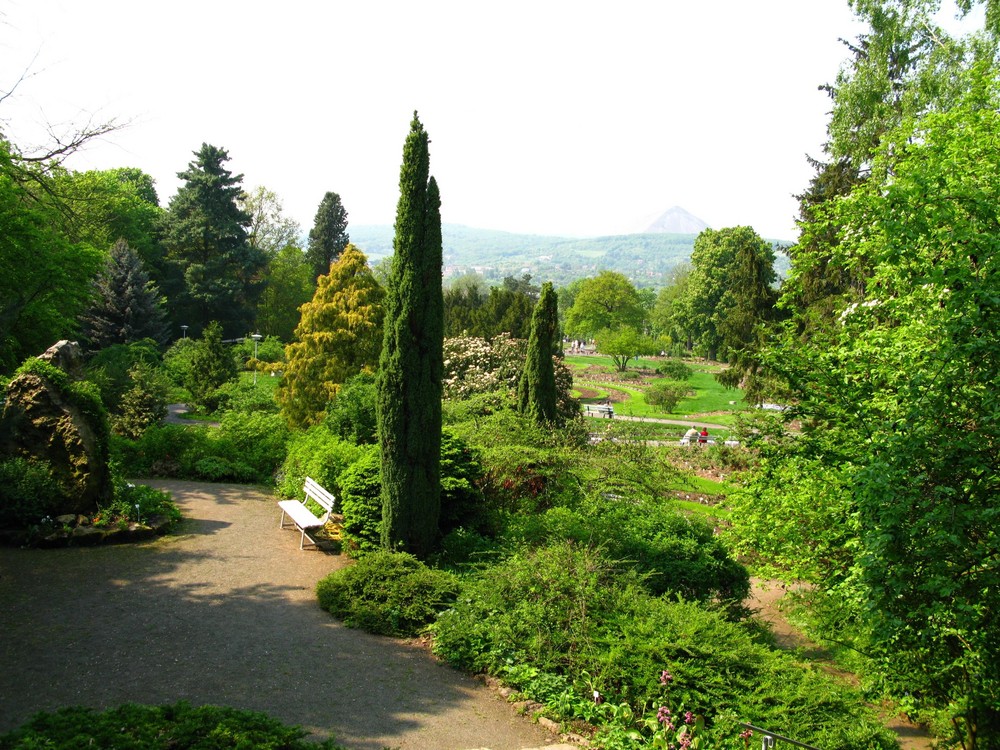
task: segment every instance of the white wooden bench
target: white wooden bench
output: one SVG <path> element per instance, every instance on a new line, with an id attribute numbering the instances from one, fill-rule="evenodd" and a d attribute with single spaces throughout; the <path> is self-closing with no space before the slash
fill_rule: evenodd
<path id="1" fill-rule="evenodd" d="M 293 526 L 301 532 L 300 549 L 304 549 L 304 539 L 309 538 L 312 546 L 317 546 L 315 541 L 308 532 L 324 527 L 332 513 L 335 500 L 334 496 L 311 478 L 307 477 L 304 484 L 304 492 L 307 501 L 311 500 L 323 508 L 325 512 L 321 517 L 317 517 L 303 502 L 293 499 L 279 501 L 278 504 L 282 511 L 280 529 Z M 286 514 L 290 520 L 288 524 L 285 520 Z"/>
<path id="2" fill-rule="evenodd" d="M 585 412 L 588 414 L 593 412 L 608 418 L 614 418 L 614 410 L 611 405 L 589 404 L 585 404 Z"/>

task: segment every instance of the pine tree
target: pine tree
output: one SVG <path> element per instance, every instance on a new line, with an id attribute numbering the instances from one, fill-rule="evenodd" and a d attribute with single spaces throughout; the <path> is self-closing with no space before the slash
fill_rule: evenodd
<path id="1" fill-rule="evenodd" d="M 234 175 L 223 165 L 230 159 L 225 149 L 203 144 L 186 171 L 177 174 L 185 182 L 171 200 L 164 221 L 164 239 L 168 260 L 174 268 L 173 287 L 167 291 L 173 307 L 172 316 L 175 323 L 189 325 L 195 335 L 211 320 L 219 321 L 226 336 L 241 336 L 253 328 L 255 305 L 263 288 L 262 271 L 266 264 L 266 254 L 249 243 L 248 233 L 251 217 L 240 208 L 242 175 Z"/>
<path id="2" fill-rule="evenodd" d="M 124 240 L 118 240 L 112 248 L 105 267 L 93 284 L 95 297 L 89 309 L 82 317 L 84 333 L 93 348 L 101 349 L 114 344 L 129 344 L 148 337 L 160 344 L 165 343 L 168 335 L 161 300 L 156 287 L 149 279 L 140 259 Z"/>
<path id="3" fill-rule="evenodd" d="M 327 405 L 347 379 L 365 370 L 374 370 L 382 342 L 383 304 L 384 292 L 375 279 L 363 253 L 350 243 L 325 275 L 321 275 L 313 299 L 301 307 L 301 320 L 295 331 L 296 341 L 285 348 L 287 361 L 283 378 L 276 395 L 284 415 L 291 426 L 300 428 L 319 423 L 325 417 Z"/>
<path id="4" fill-rule="evenodd" d="M 442 248 L 439 193 L 435 179 L 429 176 L 428 136 L 415 112 L 404 148 L 394 242 L 394 254 L 387 297 L 385 332 L 377 384 L 378 437 L 380 446 L 383 518 L 382 543 L 387 549 L 401 549 L 426 558 L 436 540 L 440 510 L 440 466 L 443 339 Z"/>
<path id="5" fill-rule="evenodd" d="M 347 214 L 337 193 L 327 191 L 318 207 L 313 226 L 309 233 L 306 257 L 313 269 L 313 278 L 329 273 L 330 267 L 344 250 L 349 242 Z"/>
<path id="6" fill-rule="evenodd" d="M 558 423 L 557 396 L 553 356 L 558 334 L 558 309 L 557 296 L 551 282 L 546 282 L 542 288 L 541 296 L 533 311 L 524 369 L 518 385 L 518 404 L 521 413 L 532 418 L 539 424 Z"/>
<path id="7" fill-rule="evenodd" d="M 220 386 L 235 379 L 238 374 L 236 363 L 231 350 L 226 347 L 222 340 L 222 328 L 218 322 L 212 321 L 205 327 L 202 337 L 197 343 L 192 358 L 190 371 L 187 373 L 186 386 L 191 393 L 196 404 L 207 411 L 213 411 L 217 404 L 216 392 Z"/>

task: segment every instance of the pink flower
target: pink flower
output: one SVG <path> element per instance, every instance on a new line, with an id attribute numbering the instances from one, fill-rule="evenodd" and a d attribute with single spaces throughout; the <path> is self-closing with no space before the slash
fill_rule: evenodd
<path id="1" fill-rule="evenodd" d="M 671 721 L 671 710 L 665 706 L 661 706 L 658 710 L 657 715 L 657 721 L 666 725 L 668 729 L 672 729 L 673 725 Z"/>
<path id="2" fill-rule="evenodd" d="M 673 679 L 671 674 L 666 670 L 662 670 L 660 678 L 660 683 L 663 685 L 667 685 Z"/>
<path id="3" fill-rule="evenodd" d="M 694 717 L 691 711 L 686 711 L 684 715 L 684 720 L 685 724 L 692 724 L 694 721 Z"/>
<path id="4" fill-rule="evenodd" d="M 753 731 L 749 729 L 745 729 L 739 736 L 740 738 L 746 740 L 753 736 Z"/>

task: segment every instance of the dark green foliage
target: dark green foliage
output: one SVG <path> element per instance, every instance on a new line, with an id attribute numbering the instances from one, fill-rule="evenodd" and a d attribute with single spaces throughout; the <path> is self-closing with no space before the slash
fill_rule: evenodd
<path id="1" fill-rule="evenodd" d="M 237 378 L 237 367 L 231 350 L 222 343 L 222 327 L 214 321 L 206 326 L 201 339 L 197 343 L 193 351 L 185 385 L 192 395 L 195 404 L 207 411 L 215 411 L 219 402 L 216 392 L 219 387 Z"/>
<path id="2" fill-rule="evenodd" d="M 520 412 L 540 423 L 558 426 L 560 421 L 557 406 L 557 396 L 553 356 L 559 351 L 558 299 L 551 282 L 546 282 L 542 287 L 541 296 L 531 316 L 531 326 L 524 368 L 518 386 L 518 402 Z"/>
<path id="3" fill-rule="evenodd" d="M 687 380 L 691 378 L 693 371 L 691 367 L 679 360 L 673 359 L 669 359 L 659 364 L 656 369 L 658 374 L 665 376 L 674 380 Z"/>
<path id="4" fill-rule="evenodd" d="M 161 422 L 167 414 L 167 406 L 168 384 L 161 372 L 145 362 L 141 361 L 133 365 L 128 372 L 132 385 L 130 389 L 124 393 L 118 405 L 118 414 L 112 417 L 112 425 L 114 433 L 135 439 L 150 426 Z"/>
<path id="5" fill-rule="evenodd" d="M 141 362 L 153 367 L 159 365 L 160 357 L 156 342 L 151 339 L 146 339 L 126 344 L 113 344 L 95 353 L 86 363 L 86 378 L 97 385 L 106 406 L 113 412 L 118 412 L 120 403 L 124 395 L 134 385 L 129 371 L 137 364 Z"/>
<path id="6" fill-rule="evenodd" d="M 108 750 L 245 750 L 252 748 L 263 750 L 344 750 L 330 739 L 317 743 L 304 741 L 307 733 L 297 727 L 287 727 L 261 713 L 211 706 L 192 707 L 189 703 L 181 703 L 158 707 L 127 704 L 102 712 L 80 707 L 65 708 L 53 713 L 40 713 L 22 727 L 0 737 L 0 750 L 37 750 L 41 748 L 74 748 L 93 747 Z"/>
<path id="7" fill-rule="evenodd" d="M 586 545 L 558 542 L 533 552 L 520 554 L 482 571 L 464 585 L 461 598 L 433 624 L 435 651 L 454 665 L 507 677 L 518 687 L 538 686 L 540 673 L 563 687 L 571 686 L 576 695 L 566 708 L 593 706 L 592 691 L 596 689 L 609 708 L 600 714 L 602 722 L 626 730 L 642 730 L 644 711 L 662 704 L 661 671 L 672 673 L 669 695 L 673 705 L 709 717 L 708 735 L 712 740 L 737 739 L 739 721 L 748 720 L 822 746 L 892 748 L 895 742 L 858 696 L 820 673 L 803 670 L 787 656 L 757 643 L 746 629 L 692 603 L 672 602 L 647 595 L 637 575 L 608 555 Z M 628 714 L 620 710 L 623 702 L 631 706 Z"/>
<path id="8" fill-rule="evenodd" d="M 446 429 L 442 434 L 441 457 L 441 512 L 440 519 L 441 533 L 446 534 L 459 527 L 480 531 L 487 529 L 492 525 L 484 501 L 480 485 L 482 470 L 477 451 Z"/>
<path id="9" fill-rule="evenodd" d="M 363 454 L 363 450 L 353 443 L 343 439 L 321 424 L 302 432 L 292 433 L 286 445 L 286 456 L 280 470 L 277 486 L 279 494 L 288 497 L 303 497 L 303 485 L 306 477 L 311 477 L 336 496 L 341 496 L 338 476 Z"/>
<path id="10" fill-rule="evenodd" d="M 412 555 L 385 551 L 377 551 L 358 560 L 354 565 L 334 571 L 317 583 L 317 595 L 320 606 L 351 627 L 363 629 L 376 634 L 409 637 L 418 635 L 444 609 L 454 602 L 458 592 L 458 580 L 448 572 L 431 569 Z"/>
<path id="11" fill-rule="evenodd" d="M 255 305 L 263 289 L 261 274 L 267 259 L 263 251 L 252 246 L 248 240 L 249 215 L 240 208 L 238 202 L 242 194 L 242 175 L 234 175 L 223 165 L 230 159 L 226 150 L 204 143 L 186 170 L 177 174 L 184 182 L 170 202 L 163 223 L 163 241 L 173 273 L 172 280 L 161 288 L 168 295 L 173 323 L 191 325 L 190 335 L 198 335 L 210 321 L 218 321 L 226 338 L 241 336 L 253 328 Z"/>
<path id="12" fill-rule="evenodd" d="M 84 333 L 92 348 L 101 349 L 113 344 L 129 344 L 147 338 L 161 344 L 166 342 L 168 335 L 164 312 L 158 289 L 151 281 L 139 257 L 124 240 L 118 240 L 112 248 L 104 269 L 93 282 L 94 300 L 82 318 Z"/>
<path id="13" fill-rule="evenodd" d="M 375 376 L 368 373 L 361 373 L 347 380 L 327 406 L 327 414 L 324 424 L 332 433 L 357 444 L 374 444 L 377 439 L 376 401 L 377 395 Z"/>
<path id="14" fill-rule="evenodd" d="M 314 221 L 314 227 L 309 231 L 306 259 L 311 268 L 313 281 L 320 276 L 329 274 L 331 264 L 335 262 L 349 242 L 347 213 L 338 194 L 333 192 L 327 192 L 320 203 Z"/>
<path id="15" fill-rule="evenodd" d="M 50 499 L 60 492 L 59 485 L 53 476 L 51 468 L 46 463 L 36 460 L 17 457 L 12 457 L 0 461 L 0 528 L 23 528 L 36 523 L 46 514 Z"/>
<path id="16" fill-rule="evenodd" d="M 439 192 L 434 178 L 429 176 L 428 136 L 415 113 L 404 148 L 400 179 L 400 196 L 397 209 L 395 251 L 385 306 L 384 340 L 379 364 L 377 409 L 379 442 L 382 458 L 383 544 L 386 549 L 409 551 L 423 558 L 429 554 L 437 540 L 440 505 L 440 457 L 442 378 L 443 307 L 441 279 L 442 253 Z"/>
<path id="17" fill-rule="evenodd" d="M 362 556 L 380 549 L 382 536 L 382 509 L 380 471 L 380 453 L 373 447 L 365 449 L 360 458 L 345 470 L 339 477 L 343 518 L 342 534 L 347 551 L 354 556 Z"/>

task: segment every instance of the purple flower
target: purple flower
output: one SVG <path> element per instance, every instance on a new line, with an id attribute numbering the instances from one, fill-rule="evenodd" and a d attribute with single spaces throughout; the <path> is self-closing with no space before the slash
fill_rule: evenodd
<path id="1" fill-rule="evenodd" d="M 749 729 L 745 729 L 739 736 L 740 738 L 746 740 L 750 738 L 753 734 L 753 731 Z"/>
<path id="2" fill-rule="evenodd" d="M 665 706 L 661 706 L 657 713 L 657 719 L 662 723 L 666 723 L 670 721 L 671 713 L 670 709 Z"/>
<path id="3" fill-rule="evenodd" d="M 666 670 L 662 670 L 660 678 L 660 683 L 663 685 L 667 685 L 673 679 L 671 674 Z"/>
<path id="4" fill-rule="evenodd" d="M 694 721 L 694 717 L 691 711 L 686 711 L 684 715 L 684 720 L 685 724 L 692 724 Z"/>

